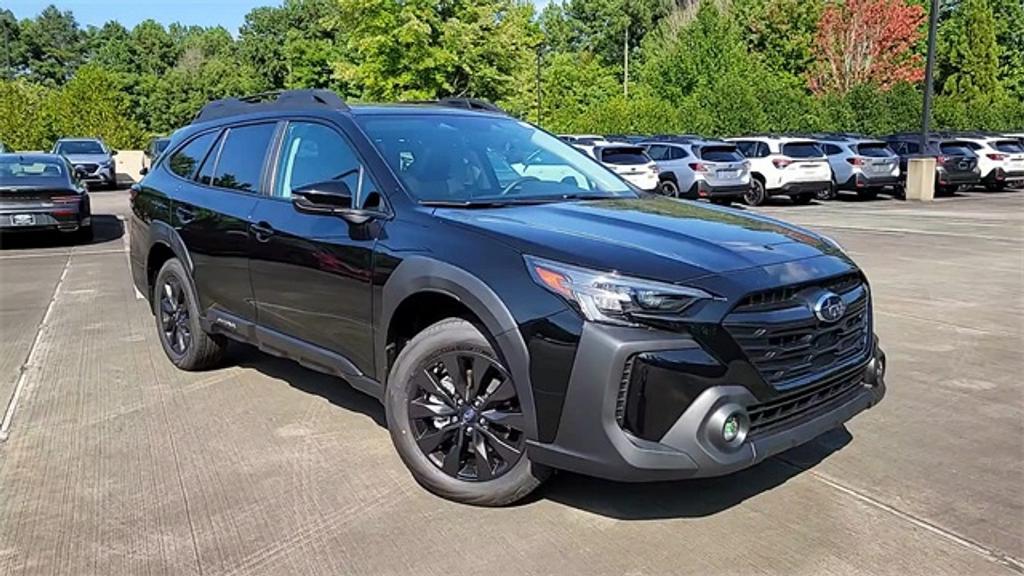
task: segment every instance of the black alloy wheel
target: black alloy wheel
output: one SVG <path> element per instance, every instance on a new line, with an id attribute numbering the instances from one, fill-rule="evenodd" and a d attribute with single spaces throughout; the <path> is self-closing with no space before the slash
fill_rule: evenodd
<path id="1" fill-rule="evenodd" d="M 765 185 L 758 179 L 752 179 L 749 191 L 744 194 L 743 197 L 745 203 L 750 206 L 758 206 L 764 203 L 766 196 Z"/>
<path id="2" fill-rule="evenodd" d="M 192 343 L 192 334 L 189 309 L 184 290 L 180 280 L 175 275 L 168 275 L 159 291 L 159 313 L 163 339 L 172 352 L 183 357 L 188 351 Z"/>
<path id="3" fill-rule="evenodd" d="M 417 388 L 408 398 L 408 418 L 414 440 L 427 459 L 447 475 L 462 481 L 479 482 L 488 481 L 501 476 L 515 465 L 523 455 L 525 440 L 523 414 L 512 380 L 504 367 L 492 358 L 474 350 L 455 350 L 440 353 L 430 358 L 412 378 Z"/>

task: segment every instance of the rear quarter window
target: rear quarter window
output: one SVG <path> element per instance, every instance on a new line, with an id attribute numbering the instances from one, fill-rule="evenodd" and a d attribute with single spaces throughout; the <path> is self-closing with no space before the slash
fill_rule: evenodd
<path id="1" fill-rule="evenodd" d="M 173 154 L 168 162 L 168 168 L 175 174 L 184 178 L 191 178 L 199 165 L 206 156 L 218 132 L 210 132 L 197 137 Z"/>
<path id="2" fill-rule="evenodd" d="M 782 154 L 792 158 L 820 158 L 824 157 L 824 153 L 816 143 L 810 142 L 791 142 L 783 145 L 781 149 Z"/>

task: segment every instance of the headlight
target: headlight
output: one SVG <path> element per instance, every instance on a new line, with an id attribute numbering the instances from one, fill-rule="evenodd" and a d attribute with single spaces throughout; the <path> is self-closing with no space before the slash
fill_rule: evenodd
<path id="1" fill-rule="evenodd" d="M 670 319 L 679 315 L 697 301 L 704 299 L 712 300 L 716 297 L 699 289 L 623 276 L 613 273 L 600 272 L 525 255 L 526 264 L 532 277 L 538 284 L 576 304 L 586 320 L 619 325 L 636 326 L 635 319 Z"/>

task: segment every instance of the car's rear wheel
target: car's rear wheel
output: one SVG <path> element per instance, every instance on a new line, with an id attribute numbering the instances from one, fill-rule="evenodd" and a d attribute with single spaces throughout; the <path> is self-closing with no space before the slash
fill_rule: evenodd
<path id="1" fill-rule="evenodd" d="M 659 185 L 659 189 L 660 193 L 667 196 L 674 197 L 678 198 L 680 196 L 678 184 L 672 180 L 666 179 L 661 181 Z"/>
<path id="2" fill-rule="evenodd" d="M 198 300 L 189 276 L 179 260 L 173 258 L 165 262 L 158 273 L 153 287 L 152 303 L 161 345 L 171 362 L 183 370 L 195 371 L 211 368 L 222 360 L 226 346 L 226 340 L 223 336 L 207 334 L 202 328 L 198 309 Z"/>
<path id="3" fill-rule="evenodd" d="M 743 196 L 745 204 L 752 206 L 758 206 L 764 203 L 766 197 L 765 184 L 758 179 L 752 179 L 750 190 Z"/>
<path id="4" fill-rule="evenodd" d="M 806 193 L 802 194 L 791 195 L 791 199 L 794 204 L 800 205 L 804 205 L 808 204 L 815 198 L 816 194 L 814 193 Z"/>
<path id="5" fill-rule="evenodd" d="M 829 201 L 835 199 L 838 195 L 838 187 L 835 182 L 830 182 L 829 187 L 818 191 L 816 196 L 819 201 Z"/>
<path id="6" fill-rule="evenodd" d="M 513 381 L 506 367 L 480 329 L 468 321 L 455 318 L 436 323 L 415 336 L 400 352 L 389 375 L 386 402 L 388 428 L 399 455 L 417 481 L 431 491 L 445 498 L 465 503 L 486 506 L 501 506 L 520 500 L 540 485 L 550 472 L 546 468 L 532 463 L 525 454 L 525 415 Z"/>

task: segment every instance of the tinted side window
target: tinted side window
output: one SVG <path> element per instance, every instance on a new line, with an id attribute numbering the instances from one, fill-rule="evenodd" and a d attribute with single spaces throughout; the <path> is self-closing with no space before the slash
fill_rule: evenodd
<path id="1" fill-rule="evenodd" d="M 186 178 L 191 178 L 196 169 L 205 157 L 216 136 L 216 132 L 211 132 L 199 136 L 180 149 L 170 158 L 168 166 L 171 171 L 180 176 Z"/>
<path id="2" fill-rule="evenodd" d="M 212 186 L 245 191 L 258 192 L 265 157 L 276 128 L 276 124 L 268 123 L 230 128 L 226 133 L 216 165 L 212 182 Z"/>
<path id="3" fill-rule="evenodd" d="M 216 167 L 221 148 L 223 144 L 225 132 L 221 132 L 218 136 L 205 160 L 199 170 L 195 179 L 199 182 L 205 185 L 212 185 L 213 173 Z"/>
<path id="4" fill-rule="evenodd" d="M 837 146 L 832 144 L 825 144 L 824 147 L 825 153 L 830 156 L 834 156 L 841 153 L 841 149 Z"/>
<path id="5" fill-rule="evenodd" d="M 769 156 L 771 152 L 768 144 L 763 142 L 759 142 L 756 146 L 755 153 L 755 157 L 759 158 L 763 158 Z"/>
<path id="6" fill-rule="evenodd" d="M 348 143 L 341 135 L 332 129 L 320 124 L 304 122 L 291 122 L 286 130 L 281 149 L 273 195 L 280 198 L 290 198 L 293 190 L 312 184 L 336 180 L 344 181 L 354 197 L 358 196 L 362 168 L 357 156 Z"/>
<path id="7" fill-rule="evenodd" d="M 906 153 L 911 154 L 917 154 L 920 150 L 920 144 L 913 142 L 904 142 L 904 146 Z"/>
<path id="8" fill-rule="evenodd" d="M 677 160 L 681 159 L 686 158 L 688 154 L 683 148 L 679 147 L 669 147 L 669 160 Z"/>
<path id="9" fill-rule="evenodd" d="M 756 152 L 756 144 L 752 142 L 736 142 L 737 147 L 744 156 L 749 158 L 754 156 Z"/>

